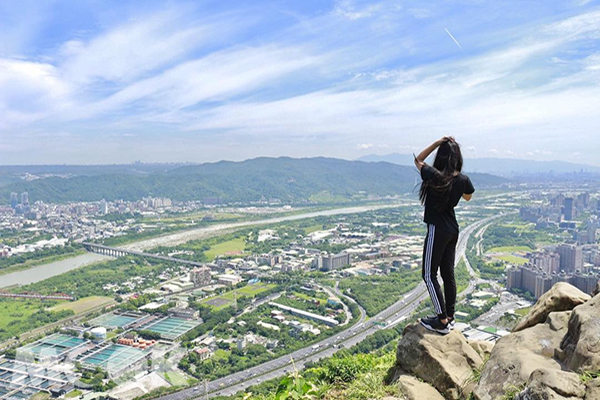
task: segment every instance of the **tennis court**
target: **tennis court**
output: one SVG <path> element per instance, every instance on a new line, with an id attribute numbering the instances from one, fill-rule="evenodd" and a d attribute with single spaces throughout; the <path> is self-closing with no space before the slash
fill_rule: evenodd
<path id="1" fill-rule="evenodd" d="M 139 328 L 142 330 L 148 330 L 160 334 L 162 338 L 170 340 L 175 340 L 197 326 L 202 322 L 198 320 L 190 320 L 173 317 L 166 317 L 155 321 L 153 321 Z"/>
<path id="2" fill-rule="evenodd" d="M 100 367 L 113 376 L 141 361 L 149 353 L 143 350 L 133 347 L 116 344 L 111 344 L 111 345 L 92 352 L 82 358 L 81 363 L 86 367 L 92 368 Z"/>
<path id="3" fill-rule="evenodd" d="M 122 315 L 111 313 L 107 313 L 109 314 L 104 314 L 96 318 L 89 321 L 92 326 L 100 326 L 114 329 L 117 328 L 122 328 L 127 326 L 140 319 L 140 317 L 127 315 Z"/>
<path id="4" fill-rule="evenodd" d="M 54 334 L 22 347 L 18 349 L 18 352 L 30 353 L 35 359 L 50 358 L 59 358 L 66 354 L 70 351 L 89 342 L 88 340 L 87 340 L 58 333 L 59 334 Z"/>

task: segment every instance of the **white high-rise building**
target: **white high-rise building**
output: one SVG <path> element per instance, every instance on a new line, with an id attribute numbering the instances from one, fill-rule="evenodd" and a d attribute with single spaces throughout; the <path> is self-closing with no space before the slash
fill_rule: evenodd
<path id="1" fill-rule="evenodd" d="M 108 214 L 108 204 L 106 200 L 104 199 L 103 198 L 100 202 L 100 208 L 99 210 L 101 214 Z"/>
<path id="2" fill-rule="evenodd" d="M 199 287 L 210 285 L 212 280 L 210 268 L 203 266 L 199 268 L 197 267 L 193 268 L 190 272 L 190 281 L 194 283 L 194 286 L 201 286 Z"/>

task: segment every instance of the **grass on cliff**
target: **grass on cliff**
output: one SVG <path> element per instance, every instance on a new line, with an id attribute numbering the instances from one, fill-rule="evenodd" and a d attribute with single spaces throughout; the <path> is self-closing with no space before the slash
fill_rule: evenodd
<path id="1" fill-rule="evenodd" d="M 284 378 L 266 382 L 260 385 L 252 387 L 245 393 L 240 393 L 231 397 L 218 397 L 217 400 L 225 399 L 234 400 L 272 400 L 295 399 L 348 400 L 358 400 L 381 399 L 388 396 L 402 397 L 397 385 L 386 385 L 384 380 L 388 371 L 395 363 L 395 355 L 393 351 L 386 350 L 368 354 L 345 355 L 337 356 L 319 362 L 317 366 L 310 367 L 301 372 L 294 371 Z"/>
<path id="2" fill-rule="evenodd" d="M 592 380 L 596 379 L 600 377 L 600 370 L 595 370 L 597 371 L 586 371 L 582 372 L 579 376 L 582 383 L 586 383 Z"/>

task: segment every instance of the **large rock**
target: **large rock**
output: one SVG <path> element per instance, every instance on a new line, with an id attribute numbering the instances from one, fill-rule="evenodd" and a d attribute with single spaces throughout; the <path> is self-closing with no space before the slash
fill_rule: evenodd
<path id="1" fill-rule="evenodd" d="M 444 397 L 432 386 L 424 382 L 419 380 L 413 376 L 406 374 L 401 374 L 397 381 L 400 391 L 405 395 L 408 400 L 444 400 Z"/>
<path id="2" fill-rule="evenodd" d="M 489 357 L 494 346 L 494 343 L 486 341 L 468 341 L 468 343 L 482 358 L 483 359 L 489 358 Z"/>
<path id="3" fill-rule="evenodd" d="M 577 306 L 589 300 L 590 296 L 571 285 L 563 282 L 558 282 L 549 291 L 543 294 L 525 317 L 524 316 L 512 331 L 517 332 L 540 323 L 543 323 L 551 312 L 571 310 Z"/>
<path id="4" fill-rule="evenodd" d="M 562 361 L 566 367 L 574 371 L 585 370 L 600 370 L 600 294 L 596 296 L 584 304 L 576 307 L 572 312 L 569 320 L 568 331 L 564 337 L 560 344 L 560 349 L 556 351 L 556 357 Z"/>
<path id="5" fill-rule="evenodd" d="M 557 370 L 537 369 L 531 373 L 525 389 L 515 397 L 515 400 L 582 400 L 586 394 L 586 386 L 580 380 L 577 374 L 570 372 Z"/>
<path id="6" fill-rule="evenodd" d="M 489 360 L 483 369 L 479 383 L 473 392 L 476 399 L 481 400 L 490 400 L 501 398 L 509 389 L 523 385 L 527 382 L 532 372 L 537 369 L 561 370 L 561 364 L 552 357 L 567 330 L 565 312 L 550 313 L 545 323 L 536 325 L 522 331 L 512 333 L 499 339 L 493 348 Z"/>
<path id="7" fill-rule="evenodd" d="M 599 281 L 596 286 L 594 290 L 591 295 L 592 295 L 592 297 L 596 296 L 596 295 L 600 294 L 600 281 Z"/>
<path id="8" fill-rule="evenodd" d="M 459 332 L 455 330 L 444 336 L 428 331 L 419 324 L 411 324 L 404 329 L 403 338 L 398 342 L 396 368 L 412 374 L 433 386 L 447 399 L 456 399 L 465 394 L 464 389 L 473 376 L 473 370 L 480 367 L 483 363 L 482 357 L 469 345 L 465 337 Z"/>

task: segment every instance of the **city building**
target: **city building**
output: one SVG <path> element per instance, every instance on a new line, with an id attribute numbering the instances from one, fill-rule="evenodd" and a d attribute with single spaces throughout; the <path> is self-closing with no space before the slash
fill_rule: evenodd
<path id="1" fill-rule="evenodd" d="M 577 198 L 577 202 L 580 207 L 586 209 L 589 207 L 590 203 L 590 193 L 588 192 L 582 192 L 584 193 L 580 193 Z"/>
<path id="2" fill-rule="evenodd" d="M 321 254 L 317 257 L 317 268 L 326 271 L 340 269 L 346 266 L 351 264 L 351 258 L 349 253 L 345 252 L 340 253 L 335 255 L 325 253 Z"/>
<path id="3" fill-rule="evenodd" d="M 597 285 L 600 280 L 599 276 L 592 273 L 577 273 L 571 277 L 570 282 L 571 284 L 579 289 L 584 292 L 590 294 L 594 291 Z"/>
<path id="4" fill-rule="evenodd" d="M 195 266 L 190 272 L 190 281 L 193 282 L 194 286 L 199 287 L 206 286 L 210 285 L 212 280 L 211 275 L 211 270 L 207 266 L 203 266 L 199 268 Z"/>
<path id="5" fill-rule="evenodd" d="M 560 257 L 560 271 L 564 271 L 568 273 L 573 273 L 578 270 L 581 271 L 583 267 L 582 247 L 574 244 L 560 244 L 556 250 Z"/>
<path id="6" fill-rule="evenodd" d="M 228 286 L 234 286 L 242 282 L 243 280 L 241 276 L 228 274 L 218 275 L 218 284 L 220 284 Z"/>
<path id="7" fill-rule="evenodd" d="M 258 321 L 257 324 L 258 325 L 271 330 L 276 331 L 280 331 L 280 327 L 279 326 L 268 323 L 262 321 Z"/>
<path id="8" fill-rule="evenodd" d="M 205 360 L 211 357 L 213 355 L 212 354 L 211 350 L 207 347 L 201 347 L 194 350 L 201 360 Z"/>
<path id="9" fill-rule="evenodd" d="M 199 317 L 199 311 L 194 309 L 178 307 L 175 307 L 168 309 L 168 315 L 172 317 L 186 319 L 198 319 Z"/>
<path id="10" fill-rule="evenodd" d="M 596 242 L 596 238 L 597 222 L 596 220 L 589 219 L 587 223 L 587 227 L 586 231 L 587 235 L 587 243 L 588 243 L 592 244 Z"/>
<path id="11" fill-rule="evenodd" d="M 560 272 L 560 256 L 558 253 L 550 252 L 536 252 L 531 255 L 529 259 L 530 264 L 540 269 L 549 274 L 556 273 Z"/>
<path id="12" fill-rule="evenodd" d="M 99 209 L 99 213 L 103 214 L 104 215 L 108 214 L 108 204 L 105 199 L 102 199 L 100 202 Z"/>
<path id="13" fill-rule="evenodd" d="M 574 219 L 574 200 L 572 197 L 568 197 L 564 199 L 563 206 L 563 211 L 564 219 L 568 221 L 570 221 Z"/>
<path id="14" fill-rule="evenodd" d="M 589 273 L 586 274 L 578 272 L 573 274 L 567 274 L 564 270 L 559 273 L 548 274 L 541 269 L 529 264 L 521 266 L 511 267 L 507 270 L 507 286 L 508 290 L 517 289 L 530 292 L 537 299 L 550 289 L 553 285 L 559 282 L 566 282 L 571 284 L 586 293 L 591 294 L 600 280 L 600 275 Z"/>
<path id="15" fill-rule="evenodd" d="M 11 192 L 10 195 L 10 203 L 12 208 L 14 209 L 17 207 L 18 203 L 18 194 L 15 192 Z"/>

